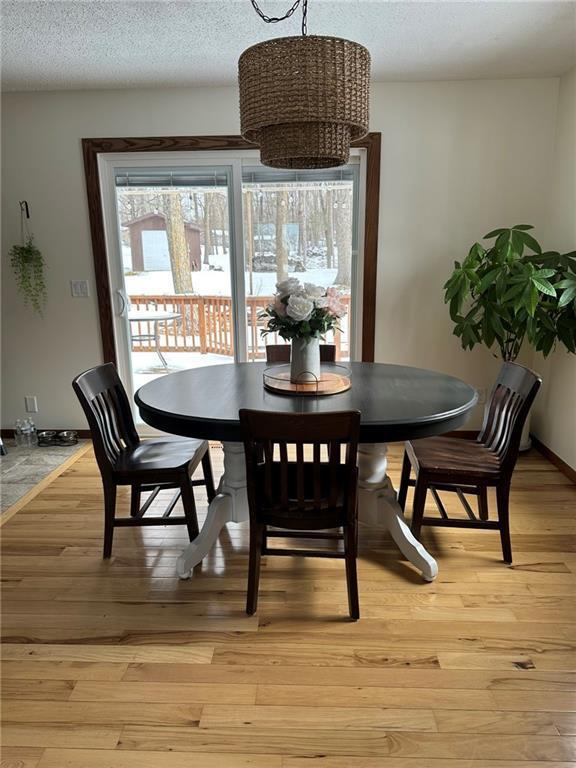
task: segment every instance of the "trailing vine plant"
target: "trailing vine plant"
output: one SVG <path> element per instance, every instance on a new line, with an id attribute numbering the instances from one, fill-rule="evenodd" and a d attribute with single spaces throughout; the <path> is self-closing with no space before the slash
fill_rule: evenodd
<path id="1" fill-rule="evenodd" d="M 23 205 L 21 203 L 21 245 L 14 245 L 9 252 L 11 263 L 16 279 L 18 288 L 24 299 L 25 304 L 30 304 L 35 312 L 42 316 L 45 307 L 47 295 L 44 273 L 44 260 L 42 254 L 34 242 L 33 235 L 29 232 L 25 216 L 27 216 L 27 205 L 25 214 Z"/>

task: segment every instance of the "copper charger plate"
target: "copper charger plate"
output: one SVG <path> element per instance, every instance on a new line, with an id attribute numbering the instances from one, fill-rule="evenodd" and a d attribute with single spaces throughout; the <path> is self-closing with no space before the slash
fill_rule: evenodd
<path id="1" fill-rule="evenodd" d="M 277 393 L 291 395 L 323 396 L 341 393 L 347 391 L 351 386 L 351 381 L 349 377 L 341 374 L 327 371 L 322 371 L 320 378 L 317 382 L 305 382 L 293 383 L 290 379 L 290 370 L 278 371 L 272 374 L 267 371 L 264 374 L 264 386 L 266 389 Z"/>

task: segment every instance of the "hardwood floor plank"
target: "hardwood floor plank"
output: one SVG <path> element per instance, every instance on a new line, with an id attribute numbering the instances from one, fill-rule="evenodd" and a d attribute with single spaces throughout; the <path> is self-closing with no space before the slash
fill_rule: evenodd
<path id="1" fill-rule="evenodd" d="M 311 685 L 284 685 L 280 686 L 262 685 L 257 688 L 256 704 L 269 706 L 276 705 L 331 707 L 371 707 L 392 705 L 396 708 L 453 709 L 457 708 L 484 709 L 496 709 L 496 701 L 491 691 L 452 689 L 373 687 L 353 687 L 336 685 L 319 687 Z"/>
<path id="2" fill-rule="evenodd" d="M 375 706 L 363 708 L 340 706 L 292 706 L 262 705 L 259 701 L 259 706 L 246 706 L 242 708 L 218 705 L 207 705 L 203 707 L 199 728 L 234 728 L 253 727 L 273 730 L 282 729 L 325 729 L 329 728 L 346 729 L 374 729 L 390 731 L 436 731 L 437 727 L 431 710 L 423 709 L 402 709 L 379 707 Z"/>
<path id="3" fill-rule="evenodd" d="M 34 680 L 38 679 L 45 680 L 90 680 L 109 681 L 122 680 L 128 669 L 128 664 L 99 662 L 57 661 L 4 661 L 0 667 L 0 677 L 4 680 Z"/>
<path id="4" fill-rule="evenodd" d="M 576 741 L 568 736 L 501 735 L 495 740 L 494 735 L 388 732 L 376 729 L 362 730 L 358 729 L 342 730 L 283 729 L 279 731 L 251 727 L 239 728 L 147 728 L 128 726 L 123 730 L 118 749 L 188 752 L 277 753 L 280 747 L 286 755 L 312 756 L 317 754 L 361 756 L 461 759 L 490 760 L 574 761 L 576 757 Z"/>
<path id="5" fill-rule="evenodd" d="M 103 760 L 105 759 L 105 768 L 165 768 L 192 768 L 190 756 L 182 753 L 148 752 L 108 751 L 104 757 L 101 750 L 65 749 L 46 749 L 38 768 L 104 768 Z M 200 768 L 282 768 L 282 759 L 280 755 L 235 755 L 220 753 L 197 753 L 194 757 L 194 764 Z"/>
<path id="6" fill-rule="evenodd" d="M 172 663 L 201 664 L 209 664 L 213 654 L 213 646 L 196 645 L 183 647 L 175 646 L 164 646 L 160 644 L 153 647 L 141 646 L 89 645 L 7 644 L 3 646 L 2 655 L 5 660 L 12 660 L 101 663 L 121 663 L 159 662 Z"/>
<path id="7" fill-rule="evenodd" d="M 576 692 L 554 692 L 554 693 L 543 691 L 536 696 L 524 691 L 511 691 L 495 690 L 492 694 L 497 703 L 497 708 L 505 710 L 540 711 L 576 712 Z"/>
<path id="8" fill-rule="evenodd" d="M 558 735 L 554 713 L 544 712 L 481 711 L 467 710 L 436 710 L 434 714 L 438 731 L 443 733 L 498 734 L 514 735 L 512 734 Z"/>
<path id="9" fill-rule="evenodd" d="M 63 724 L 28 723 L 4 723 L 2 730 L 2 742 L 4 747 L 27 747 L 92 748 L 102 750 L 114 750 L 117 744 L 122 730 L 118 727 L 90 725 L 88 726 L 76 724 L 71 729 L 69 723 Z"/>
<path id="10" fill-rule="evenodd" d="M 156 725 L 197 727 L 201 716 L 202 706 L 192 703 L 139 703 L 138 707 L 130 706 L 123 702 L 58 702 L 6 701 L 3 705 L 3 719 L 6 724 L 22 724 L 41 723 L 45 725 L 68 724 L 71 730 L 78 725 L 118 726 L 129 725 L 156 726 Z"/>
<path id="11" fill-rule="evenodd" d="M 39 762 L 44 752 L 43 748 L 23 747 L 9 747 L 3 746 L 0 755 L 0 768 L 37 768 Z"/>
<path id="12" fill-rule="evenodd" d="M 75 684 L 73 680 L 67 679 L 50 680 L 50 679 L 4 679 L 2 680 L 1 695 L 2 699 L 28 699 L 61 701 L 65 701 L 69 699 Z"/>
<path id="13" fill-rule="evenodd" d="M 255 703 L 256 693 L 256 686 L 241 684 L 210 684 L 123 682 L 91 682 L 83 681 L 77 683 L 71 695 L 71 701 L 122 702 L 166 702 L 213 703 L 235 705 L 247 705 Z"/>
<path id="14" fill-rule="evenodd" d="M 290 666 L 192 665 L 183 664 L 147 663 L 129 665 L 123 680 L 146 682 L 242 683 L 266 685 L 286 685 L 384 687 L 480 689 L 541 690 L 576 690 L 576 673 L 556 672 L 542 672 L 525 668 L 510 669 L 504 672 L 466 669 L 450 671 L 437 668 L 388 668 L 364 666 L 349 668 L 340 667 L 335 675 L 333 667 Z"/>

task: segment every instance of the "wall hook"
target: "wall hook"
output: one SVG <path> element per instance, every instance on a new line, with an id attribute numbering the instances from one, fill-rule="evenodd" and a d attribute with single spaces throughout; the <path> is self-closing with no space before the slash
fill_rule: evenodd
<path id="1" fill-rule="evenodd" d="M 19 202 L 21 213 L 25 213 L 26 217 L 26 219 L 30 219 L 29 208 L 28 202 L 24 200 L 25 201 L 19 201 Z"/>

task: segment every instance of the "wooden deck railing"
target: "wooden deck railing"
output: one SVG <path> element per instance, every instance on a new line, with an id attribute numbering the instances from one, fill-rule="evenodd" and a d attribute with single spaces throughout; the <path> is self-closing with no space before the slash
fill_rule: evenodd
<path id="1" fill-rule="evenodd" d="M 230 297 L 186 295 L 130 295 L 130 302 L 133 309 L 154 309 L 177 313 L 179 318 L 158 323 L 161 352 L 198 352 L 234 356 L 234 343 L 232 301 Z M 246 302 L 248 337 L 248 356 L 249 360 L 264 359 L 266 340 L 260 334 L 266 323 L 257 316 L 271 301 L 273 297 L 261 296 L 247 296 Z M 349 312 L 342 320 L 342 330 L 326 340 L 337 345 L 337 358 L 349 356 L 350 318 Z M 152 322 L 131 322 L 133 336 L 153 335 L 154 330 Z M 156 351 L 155 342 L 151 339 L 143 341 L 132 341 L 132 351 Z M 272 334 L 267 337 L 268 343 L 276 343 L 280 340 Z M 342 300 L 350 306 L 350 296 L 345 296 Z"/>

